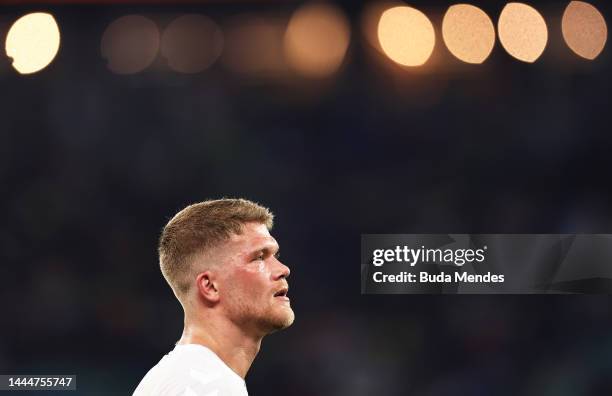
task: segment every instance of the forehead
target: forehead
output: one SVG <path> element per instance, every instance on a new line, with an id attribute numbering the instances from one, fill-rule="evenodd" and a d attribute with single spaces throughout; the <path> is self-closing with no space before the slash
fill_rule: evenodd
<path id="1" fill-rule="evenodd" d="M 226 247 L 237 253 L 245 253 L 266 248 L 269 249 L 278 249 L 278 245 L 275 239 L 270 234 L 265 224 L 257 223 L 246 223 L 243 227 L 243 232 L 238 235 L 236 234 L 232 235 L 226 245 Z"/>

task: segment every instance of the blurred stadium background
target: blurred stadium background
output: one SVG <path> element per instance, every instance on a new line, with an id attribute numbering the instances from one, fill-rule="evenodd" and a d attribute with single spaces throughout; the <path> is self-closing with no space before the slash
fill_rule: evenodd
<path id="1" fill-rule="evenodd" d="M 391 61 L 381 49 L 371 23 L 388 4 L 342 1 L 320 5 L 328 14 L 296 22 L 296 13 L 313 4 L 287 1 L 189 2 L 182 4 L 26 4 L 16 1 L 0 7 L 0 33 L 3 44 L 14 21 L 31 12 L 47 12 L 55 17 L 61 36 L 59 51 L 51 63 L 37 73 L 20 75 L 7 57 L 0 58 L 0 171 L 3 217 L 0 233 L 1 280 L 0 373 L 78 374 L 78 395 L 129 395 L 146 371 L 172 348 L 182 329 L 181 310 L 157 269 L 156 241 L 162 226 L 178 210 L 190 202 L 224 196 L 250 198 L 271 207 L 277 216 L 274 233 L 282 247 L 283 260 L 292 268 L 290 296 L 298 318 L 293 328 L 268 338 L 246 381 L 251 395 L 539 395 L 612 395 L 612 326 L 610 296 L 359 296 L 359 246 L 361 233 L 612 233 L 612 191 L 609 181 L 612 158 L 611 66 L 609 47 L 592 61 L 580 58 L 569 49 L 561 33 L 561 17 L 569 1 L 532 1 L 548 25 L 547 47 L 534 64 L 512 58 L 497 39 L 489 57 L 480 65 L 467 64 L 454 57 L 441 39 L 442 19 L 451 1 L 414 1 L 409 3 L 430 18 L 437 39 L 431 56 L 423 66 L 403 67 Z M 496 24 L 505 1 L 474 1 Z M 609 2 L 592 1 L 608 22 L 612 11 Z M 172 22 L 189 14 L 201 15 L 182 26 Z"/>

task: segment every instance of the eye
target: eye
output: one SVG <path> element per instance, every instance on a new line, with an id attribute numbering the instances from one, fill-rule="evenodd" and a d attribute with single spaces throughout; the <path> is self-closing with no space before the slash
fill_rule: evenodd
<path id="1" fill-rule="evenodd" d="M 278 250 L 274 255 L 274 256 L 277 260 L 280 259 L 280 253 Z"/>
<path id="2" fill-rule="evenodd" d="M 265 258 L 263 253 L 264 252 L 260 253 L 255 257 L 254 257 L 252 261 L 257 261 L 266 259 Z"/>

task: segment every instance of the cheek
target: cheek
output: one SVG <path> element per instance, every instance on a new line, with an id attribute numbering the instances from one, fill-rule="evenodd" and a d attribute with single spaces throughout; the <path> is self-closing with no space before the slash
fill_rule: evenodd
<path id="1" fill-rule="evenodd" d="M 239 271 L 241 275 L 247 278 L 256 279 L 267 280 L 271 277 L 271 272 L 268 265 L 263 261 L 257 261 Z"/>
<path id="2" fill-rule="evenodd" d="M 237 272 L 236 275 L 236 279 L 240 285 L 245 294 L 253 296 L 268 292 L 270 288 L 269 280 L 271 276 L 271 272 L 265 262 L 260 262 Z"/>
<path id="3" fill-rule="evenodd" d="M 269 278 L 271 275 L 269 268 L 264 261 L 259 261 L 256 270 L 259 275 L 264 277 L 265 279 L 269 279 Z"/>

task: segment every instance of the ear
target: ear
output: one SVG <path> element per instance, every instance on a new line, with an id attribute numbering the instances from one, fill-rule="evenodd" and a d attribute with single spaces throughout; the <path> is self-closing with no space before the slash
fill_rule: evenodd
<path id="1" fill-rule="evenodd" d="M 219 301 L 219 294 L 216 281 L 215 274 L 210 271 L 206 271 L 197 275 L 196 280 L 199 295 L 206 301 L 210 303 L 215 303 Z"/>

